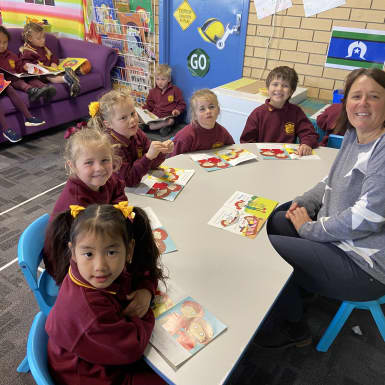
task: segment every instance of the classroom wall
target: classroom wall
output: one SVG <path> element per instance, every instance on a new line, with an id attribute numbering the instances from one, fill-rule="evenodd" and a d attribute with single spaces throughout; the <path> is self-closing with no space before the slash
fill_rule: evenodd
<path id="1" fill-rule="evenodd" d="M 348 71 L 339 69 L 324 67 L 332 26 L 339 26 L 366 29 L 385 30 L 385 0 L 346 0 L 346 4 L 310 17 L 304 17 L 303 0 L 292 0 L 293 6 L 276 14 L 273 28 L 273 17 L 267 17 L 263 19 L 257 19 L 253 0 L 250 0 L 249 17 L 245 51 L 243 76 L 258 79 L 265 79 L 269 71 L 273 68 L 280 65 L 286 65 L 295 69 L 299 76 L 299 84 L 308 88 L 308 97 L 331 101 L 333 89 L 343 88 L 343 83 Z M 270 48 L 266 51 L 266 46 L 272 33 Z"/>

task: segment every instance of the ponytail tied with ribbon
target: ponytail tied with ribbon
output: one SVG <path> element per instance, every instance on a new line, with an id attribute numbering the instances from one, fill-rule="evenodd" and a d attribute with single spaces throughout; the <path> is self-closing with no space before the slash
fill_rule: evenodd
<path id="1" fill-rule="evenodd" d="M 114 205 L 115 208 L 120 210 L 125 218 L 128 219 L 129 219 L 132 223 L 135 217 L 135 212 L 133 212 L 134 206 L 130 206 L 128 205 L 128 201 L 122 201 Z"/>

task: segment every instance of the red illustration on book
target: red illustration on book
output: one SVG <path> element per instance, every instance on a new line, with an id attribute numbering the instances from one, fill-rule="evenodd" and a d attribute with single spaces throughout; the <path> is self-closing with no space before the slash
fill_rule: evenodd
<path id="1" fill-rule="evenodd" d="M 182 188 L 182 186 L 175 184 L 168 184 L 164 182 L 160 182 L 162 183 L 154 183 L 154 184 L 151 189 L 147 190 L 147 194 L 152 195 L 156 198 L 161 199 L 166 197 L 172 193 L 173 192 L 180 191 Z"/>
<path id="2" fill-rule="evenodd" d="M 211 157 L 211 158 L 199 160 L 198 161 L 201 167 L 206 168 L 218 167 L 223 169 L 229 167 L 230 165 L 219 158 L 213 157 Z"/>
<path id="3" fill-rule="evenodd" d="M 258 233 L 260 224 L 262 225 L 263 220 L 260 218 L 254 217 L 256 216 L 244 216 L 239 223 L 240 231 L 244 236 L 249 237 L 253 237 Z"/>
<path id="4" fill-rule="evenodd" d="M 168 235 L 166 231 L 164 229 L 158 228 L 153 230 L 153 234 L 155 242 L 161 254 L 165 252 L 166 248 L 166 244 L 164 242 L 165 239 L 167 239 Z"/>
<path id="5" fill-rule="evenodd" d="M 284 159 L 288 158 L 288 156 L 283 150 L 279 149 L 261 149 L 260 152 L 261 155 L 271 157 L 275 157 L 279 159 Z"/>

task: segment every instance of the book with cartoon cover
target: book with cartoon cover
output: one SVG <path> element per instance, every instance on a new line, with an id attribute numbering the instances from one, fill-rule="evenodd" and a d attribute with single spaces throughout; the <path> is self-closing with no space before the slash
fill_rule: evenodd
<path id="1" fill-rule="evenodd" d="M 7 88 L 10 83 L 11 85 L 11 81 L 8 81 L 3 78 L 0 82 L 0 93 L 1 93 Z"/>
<path id="2" fill-rule="evenodd" d="M 251 160 L 257 160 L 258 158 L 256 155 L 244 149 L 234 147 L 225 149 L 208 153 L 198 153 L 190 154 L 191 159 L 198 163 L 199 165 L 207 171 L 215 171 L 235 166 L 243 162 Z"/>
<path id="3" fill-rule="evenodd" d="M 135 107 L 135 109 L 140 119 L 143 123 L 148 124 L 156 122 L 164 121 L 170 118 L 176 118 L 172 115 L 161 118 L 158 117 L 158 116 L 151 112 L 140 107 Z"/>
<path id="4" fill-rule="evenodd" d="M 143 177 L 139 185 L 135 187 L 126 187 L 126 192 L 141 195 L 152 197 L 158 199 L 162 199 L 170 201 L 173 201 L 191 178 L 195 172 L 194 170 L 188 170 L 163 166 L 159 166 L 157 169 L 151 170 Z"/>
<path id="5" fill-rule="evenodd" d="M 176 369 L 228 328 L 211 313 L 199 303 L 189 296 L 184 293 L 174 284 L 170 281 L 167 281 L 167 289 L 162 282 L 159 285 L 155 295 L 152 307 L 156 319 L 154 328 L 151 336 L 150 343 L 163 357 L 170 366 Z"/>
<path id="6" fill-rule="evenodd" d="M 256 143 L 258 150 L 259 155 L 262 159 L 267 160 L 319 160 L 320 158 L 313 149 L 311 155 L 303 156 L 299 156 L 297 151 L 298 151 L 299 144 L 292 144 L 270 143 Z"/>
<path id="7" fill-rule="evenodd" d="M 208 224 L 215 227 L 226 230 L 251 239 L 255 238 L 272 212 L 279 202 L 270 199 L 254 195 L 236 191 L 215 214 L 210 220 Z"/>
<path id="8" fill-rule="evenodd" d="M 175 243 L 173 241 L 155 213 L 151 207 L 144 207 L 143 209 L 146 213 L 149 218 L 155 242 L 161 254 L 169 253 L 177 250 Z"/>

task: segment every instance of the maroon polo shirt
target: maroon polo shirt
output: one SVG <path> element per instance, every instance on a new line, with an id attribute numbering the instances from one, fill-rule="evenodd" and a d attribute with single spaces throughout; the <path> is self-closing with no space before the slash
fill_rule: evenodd
<path id="1" fill-rule="evenodd" d="M 26 63 L 38 64 L 42 64 L 46 66 L 50 66 L 54 63 L 59 65 L 59 60 L 46 46 L 42 47 L 36 47 L 30 44 L 26 43 L 25 42 L 24 46 L 20 47 L 20 58 L 23 68 Z"/>
<path id="2" fill-rule="evenodd" d="M 281 109 L 278 109 L 269 104 L 270 99 L 266 99 L 265 103 L 252 111 L 248 118 L 240 139 L 241 143 L 267 142 L 286 143 L 295 143 L 297 137 L 299 137 L 300 144 L 306 144 L 313 148 L 318 147 L 318 134 L 316 133 L 312 124 L 300 107 L 287 101 Z"/>
<path id="3" fill-rule="evenodd" d="M 25 72 L 22 68 L 22 64 L 20 59 L 19 58 L 16 54 L 9 50 L 4 51 L 6 52 L 0 53 L 0 67 L 10 72 L 18 73 Z"/>
<path id="4" fill-rule="evenodd" d="M 329 136 L 333 131 L 336 125 L 336 121 L 343 107 L 342 103 L 336 103 L 338 104 L 333 104 L 328 107 L 317 117 L 316 121 L 319 128 L 325 131 L 325 135 L 322 140 L 320 144 L 326 146 Z"/>
<path id="5" fill-rule="evenodd" d="M 201 150 L 207 150 L 229 145 L 234 144 L 234 140 L 227 130 L 217 122 L 212 129 L 206 129 L 202 127 L 196 122 L 192 122 L 176 134 L 174 138 L 174 152 L 169 156 L 174 156 L 179 154 Z"/>
<path id="6" fill-rule="evenodd" d="M 118 278 L 106 289 L 100 289 L 85 287 L 73 282 L 68 274 L 63 281 L 55 304 L 49 314 L 46 323 L 46 330 L 49 337 L 47 350 L 49 369 L 55 384 L 109 385 L 118 384 L 145 384 L 146 378 L 154 384 L 163 383 L 158 376 L 149 369 L 147 371 L 139 370 L 136 363 L 141 358 L 150 338 L 154 325 L 154 315 L 150 308 L 143 318 L 135 317 L 124 317 L 121 312 L 128 304 L 126 296 L 134 290 L 132 273 L 124 270 Z M 71 261 L 71 268 L 73 276 L 82 284 L 91 285 L 81 277 L 75 261 Z"/>
<path id="7" fill-rule="evenodd" d="M 149 150 L 151 142 L 150 140 L 140 128 L 136 134 L 128 139 L 111 129 L 109 133 L 113 143 L 119 144 L 120 148 L 118 154 L 121 158 L 122 163 L 120 169 L 116 172 L 119 177 L 124 180 L 127 187 L 135 186 L 139 184 L 143 176 L 151 169 L 158 167 L 165 159 L 165 155 L 161 153 L 153 160 L 149 160 L 145 155 Z"/>
<path id="8" fill-rule="evenodd" d="M 150 90 L 143 108 L 148 110 L 153 113 L 160 118 L 165 117 L 171 115 L 171 112 L 176 109 L 181 113 L 183 113 L 186 107 L 181 90 L 170 82 L 166 88 L 163 92 L 158 86 Z"/>

